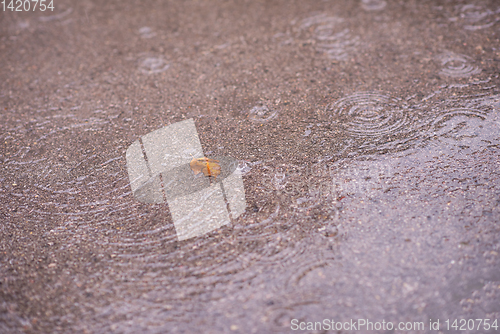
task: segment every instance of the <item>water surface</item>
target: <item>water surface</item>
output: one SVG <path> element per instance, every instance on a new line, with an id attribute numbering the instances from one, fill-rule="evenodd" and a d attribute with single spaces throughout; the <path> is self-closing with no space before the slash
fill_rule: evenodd
<path id="1" fill-rule="evenodd" d="M 436 319 L 500 319 L 499 204 L 500 91 L 498 85 L 500 6 L 494 1 L 362 1 L 241 2 L 151 1 L 147 6 L 133 2 L 99 4 L 89 1 L 57 2 L 55 12 L 3 12 L 0 17 L 0 102 L 0 183 L 0 332 L 103 333 L 194 333 L 291 333 L 291 320 L 310 321 L 363 319 L 414 322 Z M 242 174 L 247 206 L 244 213 L 226 225 L 199 236 L 179 242 L 168 204 L 141 203 L 134 197 L 127 170 L 126 149 L 149 132 L 189 119 L 193 119 L 205 155 L 234 158 Z"/>

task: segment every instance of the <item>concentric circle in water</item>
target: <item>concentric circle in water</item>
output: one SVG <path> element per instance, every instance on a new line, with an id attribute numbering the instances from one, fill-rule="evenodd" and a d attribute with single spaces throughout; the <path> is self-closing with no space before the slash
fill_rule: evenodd
<path id="1" fill-rule="evenodd" d="M 359 45 L 359 36 L 352 36 L 349 29 L 340 24 L 345 21 L 343 18 L 327 16 L 326 14 L 319 14 L 302 20 L 299 29 L 299 34 L 306 38 L 315 40 L 315 47 L 317 51 L 325 54 L 331 59 L 338 61 L 344 61 L 349 59 L 349 56 L 356 52 Z"/>
<path id="2" fill-rule="evenodd" d="M 494 16 L 500 12 L 500 8 L 495 11 L 488 9 L 472 4 L 467 4 L 462 7 L 460 11 L 460 17 L 464 22 L 464 29 L 469 30 L 476 30 L 488 28 L 494 25 L 500 18 Z"/>
<path id="3" fill-rule="evenodd" d="M 248 118 L 252 121 L 255 122 L 260 122 L 262 123 L 267 122 L 271 120 L 277 116 L 278 112 L 277 110 L 273 110 L 271 109 L 266 105 L 257 105 L 259 106 L 254 106 L 249 112 Z"/>
<path id="4" fill-rule="evenodd" d="M 455 54 L 450 52 L 439 56 L 438 59 L 444 67 L 439 73 L 443 75 L 449 77 L 460 78 L 469 77 L 473 75 L 478 74 L 482 71 L 478 68 L 470 64 L 471 58 L 464 55 Z"/>
<path id="5" fill-rule="evenodd" d="M 142 58 L 139 61 L 139 68 L 138 66 L 139 71 L 140 71 L 145 74 L 154 74 L 161 73 L 167 70 L 170 66 L 162 57 L 153 57 L 150 56 Z"/>
<path id="6" fill-rule="evenodd" d="M 381 10 L 386 7 L 387 3 L 386 1 L 382 0 L 362 0 L 361 3 L 362 8 L 365 10 L 370 11 L 374 11 Z"/>
<path id="7" fill-rule="evenodd" d="M 434 136 L 459 137 L 466 135 L 470 137 L 476 135 L 465 129 L 470 122 L 472 118 L 483 120 L 486 118 L 487 112 L 482 110 L 465 108 L 453 108 L 455 109 L 450 109 L 441 114 L 432 122 L 431 131 Z"/>
<path id="8" fill-rule="evenodd" d="M 359 92 L 338 100 L 334 103 L 327 106 L 326 110 L 344 130 L 355 137 L 366 138 L 370 138 L 395 134 L 404 127 L 408 122 L 407 116 L 404 108 L 399 105 L 398 101 L 378 92 Z"/>

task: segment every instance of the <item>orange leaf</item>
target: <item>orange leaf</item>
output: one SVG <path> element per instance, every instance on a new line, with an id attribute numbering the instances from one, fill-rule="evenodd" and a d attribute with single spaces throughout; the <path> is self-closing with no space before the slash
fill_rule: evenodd
<path id="1" fill-rule="evenodd" d="M 221 167 L 219 163 L 219 160 L 210 159 L 205 157 L 201 158 L 195 158 L 190 162 L 190 166 L 193 171 L 194 171 L 195 175 L 199 174 L 201 171 L 206 176 L 212 176 L 216 179 L 217 176 L 220 175 L 221 171 Z"/>

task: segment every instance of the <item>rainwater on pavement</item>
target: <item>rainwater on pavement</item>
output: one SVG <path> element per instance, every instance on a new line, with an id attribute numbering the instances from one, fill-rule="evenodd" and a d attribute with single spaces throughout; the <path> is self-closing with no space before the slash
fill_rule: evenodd
<path id="1" fill-rule="evenodd" d="M 491 0 L 441 1 L 344 0 L 208 1 L 53 1 L 54 10 L 29 9 L 0 11 L 0 333 L 499 333 L 500 319 L 500 2 Z M 139 200 L 132 176 L 134 162 L 153 165 L 155 154 L 168 160 L 169 149 L 155 141 L 148 151 L 146 134 L 189 123 L 194 157 L 221 157 L 222 175 L 198 175 L 207 184 L 193 190 L 177 187 L 176 198 L 155 201 Z M 190 165 L 158 164 L 158 192 Z M 195 213 L 217 223 L 194 234 L 178 223 Z M 364 321 L 392 323 L 379 329 L 359 326 Z M 331 322 L 357 322 L 357 328 L 334 328 Z M 238 166 L 226 171 L 223 161 L 236 161 Z M 233 192 L 239 196 L 238 207 L 231 200 Z"/>

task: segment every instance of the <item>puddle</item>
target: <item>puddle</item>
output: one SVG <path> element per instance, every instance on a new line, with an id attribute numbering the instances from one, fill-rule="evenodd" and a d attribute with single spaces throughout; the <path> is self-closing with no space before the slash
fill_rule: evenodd
<path id="1" fill-rule="evenodd" d="M 468 319 L 499 318 L 500 123 L 496 36 L 498 8 L 485 2 L 431 5 L 362 0 L 354 2 L 327 1 L 289 4 L 249 2 L 244 5 L 174 2 L 167 6 L 142 7 L 140 17 L 148 17 L 147 27 L 137 22 L 137 10 L 108 4 L 86 10 L 79 7 L 58 13 L 17 13 L 5 17 L 9 29 L 25 30 L 14 39 L 0 36 L 0 54 L 6 65 L 0 79 L 0 204 L 0 332 L 235 333 L 290 333 L 292 321 L 310 321 L 362 319 L 429 323 L 429 319 Z M 64 31 L 50 22 L 72 18 Z"/>

